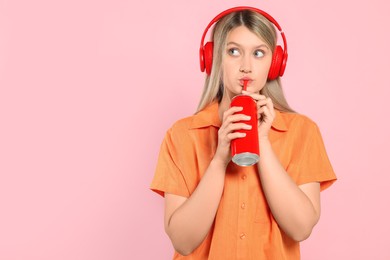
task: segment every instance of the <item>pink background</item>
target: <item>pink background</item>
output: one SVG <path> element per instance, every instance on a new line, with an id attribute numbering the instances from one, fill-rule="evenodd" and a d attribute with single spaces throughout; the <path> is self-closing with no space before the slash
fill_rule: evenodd
<path id="1" fill-rule="evenodd" d="M 322 217 L 309 240 L 302 243 L 302 259 L 390 259 L 388 235 L 390 231 L 388 203 L 390 198 L 388 156 L 390 126 L 384 112 L 389 112 L 389 76 L 390 60 L 388 29 L 390 22 L 388 0 L 357 1 L 347 0 L 312 1 L 308 0 L 288 1 L 283 0 L 265 1 L 159 1 L 83 0 L 53 1 L 2 0 L 0 6 L 0 260 L 76 260 L 171 259 L 172 248 L 163 228 L 163 200 L 147 189 L 153 176 L 160 144 L 165 132 L 175 120 L 190 115 L 195 111 L 203 85 L 204 75 L 199 71 L 198 54 L 200 37 L 207 23 L 220 11 L 236 5 L 252 5 L 267 11 L 275 17 L 286 33 L 289 50 L 289 60 L 283 81 L 288 100 L 295 109 L 316 121 L 321 129 L 328 153 L 339 179 L 334 186 L 322 193 Z"/>

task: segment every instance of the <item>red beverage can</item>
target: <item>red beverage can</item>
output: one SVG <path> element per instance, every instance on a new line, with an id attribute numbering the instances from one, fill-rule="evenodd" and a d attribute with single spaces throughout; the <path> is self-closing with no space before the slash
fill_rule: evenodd
<path id="1" fill-rule="evenodd" d="M 232 98 L 230 107 L 236 106 L 239 107 L 243 107 L 243 111 L 237 112 L 237 114 L 243 114 L 247 115 L 251 117 L 249 121 L 240 121 L 236 123 L 243 123 L 248 124 L 252 126 L 252 128 L 248 130 L 247 129 L 243 129 L 236 131 L 239 132 L 246 133 L 246 136 L 242 138 L 237 138 L 231 141 L 231 147 L 232 161 L 236 164 L 242 166 L 249 166 L 253 165 L 259 161 L 259 152 L 258 129 L 257 108 L 256 101 L 251 97 L 247 95 L 238 95 Z"/>

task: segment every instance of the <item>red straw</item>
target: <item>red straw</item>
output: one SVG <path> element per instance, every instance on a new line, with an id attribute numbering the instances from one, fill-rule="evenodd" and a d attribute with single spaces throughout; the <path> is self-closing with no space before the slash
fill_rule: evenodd
<path id="1" fill-rule="evenodd" d="M 244 80 L 243 90 L 246 91 L 248 82 L 248 80 Z"/>

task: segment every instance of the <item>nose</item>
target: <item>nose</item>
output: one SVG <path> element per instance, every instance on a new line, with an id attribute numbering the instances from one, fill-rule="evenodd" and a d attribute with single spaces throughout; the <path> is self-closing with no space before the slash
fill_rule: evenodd
<path id="1" fill-rule="evenodd" d="M 250 57 L 247 57 L 247 55 L 244 55 L 242 58 L 241 65 L 239 69 L 240 72 L 245 73 L 250 73 L 252 72 L 251 68 L 251 64 Z"/>
<path id="2" fill-rule="evenodd" d="M 253 72 L 249 69 L 240 68 L 240 70 L 239 71 L 243 73 L 249 73 Z"/>

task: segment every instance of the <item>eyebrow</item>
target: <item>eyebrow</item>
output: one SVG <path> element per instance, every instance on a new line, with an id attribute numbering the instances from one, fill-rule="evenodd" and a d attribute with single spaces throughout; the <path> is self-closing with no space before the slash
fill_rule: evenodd
<path id="1" fill-rule="evenodd" d="M 268 49 L 270 49 L 266 44 L 262 44 L 254 47 L 255 49 L 265 47 Z M 230 44 L 236 45 L 240 47 L 241 47 L 243 46 L 238 43 L 231 41 L 232 42 L 228 42 L 227 45 L 232 45 Z"/>

